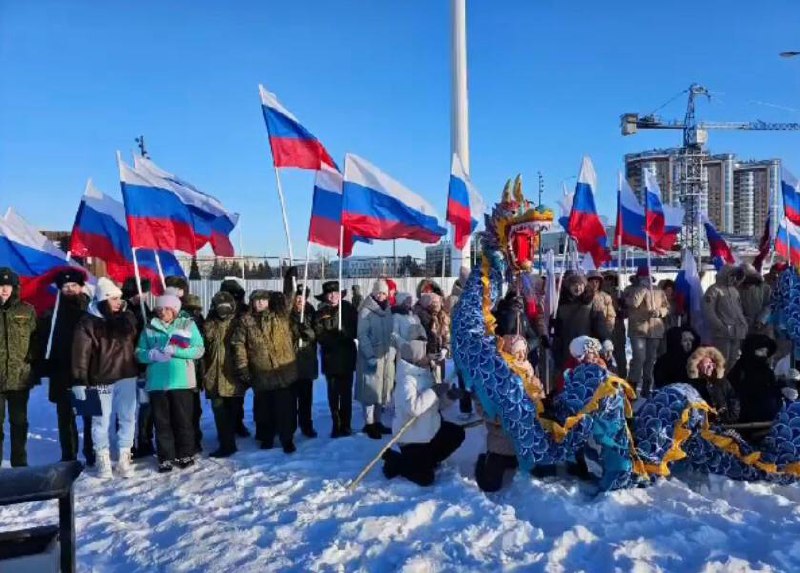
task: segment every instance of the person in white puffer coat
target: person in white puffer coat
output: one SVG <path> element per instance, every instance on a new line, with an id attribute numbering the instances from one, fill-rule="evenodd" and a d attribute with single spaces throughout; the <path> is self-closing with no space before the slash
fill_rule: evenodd
<path id="1" fill-rule="evenodd" d="M 394 434 L 400 432 L 410 420 L 414 420 L 399 439 L 400 452 L 391 449 L 384 453 L 384 475 L 390 479 L 399 475 L 422 486 L 432 485 L 436 466 L 451 455 L 465 439 L 465 432 L 460 426 L 443 420 L 440 413 L 445 398 L 457 398 L 448 384 L 437 383 L 432 368 L 433 359 L 426 354 L 426 340 L 424 328 L 416 326 L 412 328 L 413 339 L 400 344 L 400 358 L 393 397 L 395 412 L 393 423 Z"/>

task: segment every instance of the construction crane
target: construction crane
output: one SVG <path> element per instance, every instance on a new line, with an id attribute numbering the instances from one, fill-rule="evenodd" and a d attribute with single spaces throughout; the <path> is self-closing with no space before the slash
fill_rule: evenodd
<path id="1" fill-rule="evenodd" d="M 702 95 L 710 100 L 711 95 L 708 89 L 698 84 L 691 84 L 689 88 L 665 104 L 666 105 L 681 95 L 688 94 L 688 102 L 684 120 L 663 120 L 654 113 L 642 115 L 635 113 L 626 113 L 621 116 L 621 127 L 623 136 L 636 134 L 640 129 L 657 130 L 681 130 L 683 134 L 683 145 L 679 151 L 679 157 L 681 173 L 679 198 L 686 212 L 684 228 L 684 244 L 690 248 L 699 261 L 703 247 L 701 213 L 700 207 L 705 191 L 703 181 L 703 168 L 704 146 L 707 142 L 709 130 L 778 131 L 789 131 L 800 130 L 800 123 L 770 123 L 758 120 L 750 122 L 697 122 L 695 113 L 696 99 Z M 772 201 L 778 201 L 775 196 Z"/>

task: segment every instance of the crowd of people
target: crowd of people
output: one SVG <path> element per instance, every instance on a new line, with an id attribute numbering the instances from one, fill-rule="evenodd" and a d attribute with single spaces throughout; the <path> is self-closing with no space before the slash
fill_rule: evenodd
<path id="1" fill-rule="evenodd" d="M 297 283 L 294 269 L 285 277 L 283 292 L 255 290 L 248 295 L 238 280 L 223 280 L 206 313 L 183 277 L 167 277 L 165 291 L 158 297 L 141 296 L 151 290 L 147 281 L 126 280 L 121 286 L 101 277 L 90 299 L 81 270 L 65 270 L 57 277 L 58 309 L 38 320 L 31 306 L 19 300 L 19 279 L 10 269 L 0 269 L 0 449 L 6 409 L 10 423 L 12 467 L 26 466 L 27 404 L 31 388 L 42 378 L 49 378 L 49 398 L 55 407 L 62 461 L 77 460 L 79 452 L 100 477 L 131 476 L 136 458 L 157 458 L 159 473 L 192 466 L 202 451 L 202 392 L 212 410 L 219 445 L 209 456 L 222 459 L 237 453 L 237 441 L 251 437 L 245 418 L 245 395 L 252 390 L 256 441 L 263 450 L 276 447 L 276 437 L 285 454 L 294 454 L 297 430 L 309 440 L 319 436 L 312 416 L 313 382 L 322 374 L 326 380 L 332 439 L 353 436 L 353 401 L 363 408 L 363 434 L 376 441 L 400 432 L 399 449 L 385 452 L 383 470 L 386 478 L 403 477 L 421 485 L 432 484 L 437 466 L 460 446 L 466 435 L 461 424 L 445 420 L 439 412 L 456 400 L 464 421 L 473 419 L 473 400 L 457 370 L 446 367 L 451 347 L 451 315 L 468 277 L 463 271 L 447 296 L 434 280 L 421 280 L 414 293 L 399 292 L 391 278 L 377 279 L 365 297 L 355 285 L 349 294 L 335 281 L 325 282 L 313 305 L 310 291 Z M 774 365 L 788 354 L 789 345 L 776 336 L 770 313 L 771 272 L 766 278 L 749 265 L 724 267 L 703 296 L 705 339 L 689 325 L 698 322 L 678 313 L 673 281 L 655 282 L 644 266 L 623 286 L 616 272 L 565 273 L 555 317 L 544 316 L 542 287 L 524 294 L 511 287 L 495 308 L 496 331 L 529 396 L 548 402 L 563 386 L 563 371 L 585 362 L 601 364 L 629 381 L 645 399 L 655 389 L 675 382 L 689 382 L 714 409 L 721 423 L 772 421 L 785 399 L 797 399 L 791 383 L 797 372 Z M 500 489 L 505 471 L 516 467 L 514 448 L 502 431 L 500 420 L 486 418 L 487 445 L 476 464 L 476 481 L 486 492 Z M 536 471 L 545 475 L 555 470 L 544 466 Z M 84 430 L 80 444 L 78 422 Z"/>

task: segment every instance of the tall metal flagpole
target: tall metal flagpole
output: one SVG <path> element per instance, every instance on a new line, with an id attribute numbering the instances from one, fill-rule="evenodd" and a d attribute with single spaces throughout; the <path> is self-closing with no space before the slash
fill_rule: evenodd
<path id="1" fill-rule="evenodd" d="M 279 174 L 279 168 L 275 166 L 273 160 L 273 164 L 276 178 L 277 190 L 281 207 L 285 233 L 287 242 L 287 246 L 289 258 L 289 267 L 292 267 L 294 259 L 287 214 L 284 195 Z"/>
<path id="2" fill-rule="evenodd" d="M 301 310 L 301 324 L 305 323 L 304 322 L 305 310 L 306 305 L 305 302 L 305 294 L 308 284 L 309 263 L 311 242 L 308 240 L 307 246 L 305 263 L 304 267 L 303 284 L 302 286 L 303 290 L 302 294 L 304 301 L 303 306 Z M 300 342 L 302 343 L 302 339 Z"/>
<path id="3" fill-rule="evenodd" d="M 461 161 L 466 175 L 470 176 L 469 131 L 466 33 L 466 0 L 451 0 L 451 75 L 451 153 L 449 157 L 457 153 Z M 454 276 L 459 276 L 461 266 L 471 268 L 470 253 L 471 236 L 461 250 L 460 255 L 451 257 L 451 268 Z M 454 252 L 455 248 L 452 244 L 450 249 Z"/>

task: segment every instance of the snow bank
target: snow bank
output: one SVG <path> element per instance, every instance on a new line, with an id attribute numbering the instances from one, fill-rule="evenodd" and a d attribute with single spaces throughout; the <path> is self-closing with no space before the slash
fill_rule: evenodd
<path id="1" fill-rule="evenodd" d="M 382 446 L 360 434 L 350 439 L 329 440 L 330 418 L 324 402 L 324 382 L 316 382 L 315 421 L 321 437 L 314 440 L 297 439 L 298 452 L 289 458 L 279 450 L 259 451 L 252 440 L 239 441 L 243 451 L 227 461 L 204 459 L 195 468 L 162 476 L 155 473 L 155 462 L 139 462 L 134 479 L 101 482 L 85 472 L 76 486 L 79 571 L 255 571 L 314 571 L 413 572 L 518 570 L 554 573 L 578 571 L 703 571 L 800 571 L 800 488 L 699 477 L 664 481 L 648 489 L 630 490 L 595 496 L 589 486 L 563 477 L 538 481 L 517 473 L 507 490 L 487 497 L 476 487 L 471 470 L 484 438 L 482 428 L 471 429 L 463 447 L 443 467 L 433 488 L 423 489 L 399 479 L 386 481 L 377 467 L 353 494 L 344 487 Z M 36 388 L 31 398 L 30 459 L 35 465 L 59 458 L 54 407 L 46 401 L 46 388 Z M 55 502 L 0 508 L 0 530 L 20 528 L 55 517 Z M 206 452 L 217 445 L 209 407 L 203 417 Z"/>

